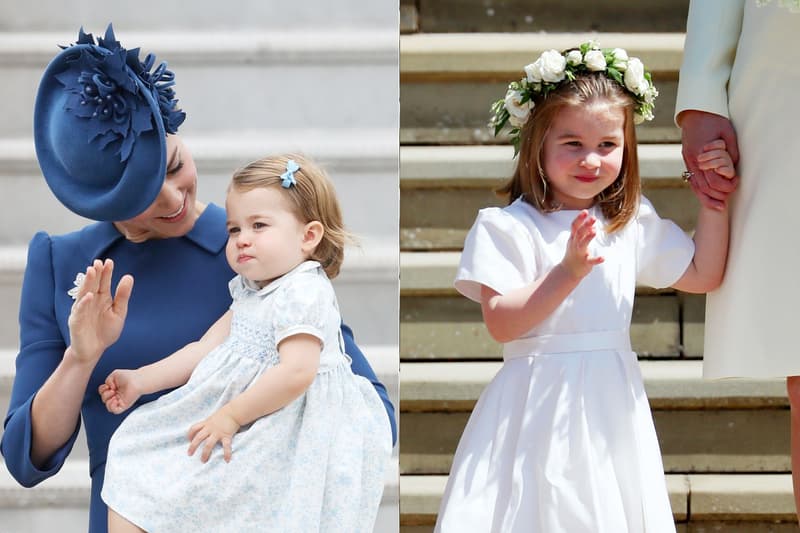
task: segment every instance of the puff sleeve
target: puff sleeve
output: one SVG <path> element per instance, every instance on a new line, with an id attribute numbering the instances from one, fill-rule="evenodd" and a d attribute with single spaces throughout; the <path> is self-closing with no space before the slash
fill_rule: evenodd
<path id="1" fill-rule="evenodd" d="M 36 485 L 59 471 L 70 452 L 76 439 L 80 425 L 78 419 L 74 432 L 64 445 L 40 469 L 32 463 L 30 455 L 32 440 L 31 406 L 36 393 L 61 362 L 66 346 L 55 316 L 54 291 L 54 278 L 50 237 L 44 231 L 35 235 L 29 245 L 27 263 L 23 281 L 19 316 L 20 328 L 20 351 L 16 359 L 16 372 L 0 447 L 8 470 L 21 485 L 28 487 Z"/>
<path id="2" fill-rule="evenodd" d="M 694 243 L 679 226 L 670 220 L 660 218 L 651 203 L 646 198 L 642 197 L 635 222 L 637 232 L 636 255 L 637 265 L 637 283 L 657 288 L 672 286 L 683 275 L 694 256 Z"/>
<path id="3" fill-rule="evenodd" d="M 521 223 L 503 209 L 497 208 L 488 208 L 480 211 L 476 220 L 466 238 L 455 281 L 455 288 L 462 294 L 473 301 L 480 302 L 481 285 L 485 285 L 501 294 L 524 285 L 536 279 L 537 273 L 533 240 Z"/>
<path id="4" fill-rule="evenodd" d="M 281 293 L 276 295 L 276 299 L 272 316 L 272 323 L 276 345 L 288 337 L 299 334 L 308 334 L 318 338 L 323 344 L 325 339 L 325 325 L 330 317 L 329 312 L 335 304 L 333 297 L 333 290 L 329 282 L 319 276 L 311 275 L 296 276 L 280 288 Z"/>

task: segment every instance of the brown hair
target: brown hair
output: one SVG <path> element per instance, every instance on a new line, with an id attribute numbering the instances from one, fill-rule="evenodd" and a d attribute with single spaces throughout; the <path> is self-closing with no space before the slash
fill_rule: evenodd
<path id="1" fill-rule="evenodd" d="M 563 84 L 545 96 L 535 99 L 532 113 L 520 132 L 520 150 L 516 169 L 512 178 L 502 187 L 496 191 L 499 195 L 508 195 L 509 204 L 521 196 L 524 200 L 542 212 L 558 211 L 559 206 L 554 204 L 551 191 L 547 187 L 546 176 L 542 165 L 545 139 L 558 113 L 567 106 L 584 106 L 591 103 L 600 102 L 623 109 L 625 117 L 624 124 L 624 147 L 622 164 L 618 178 L 595 198 L 608 222 L 606 232 L 611 233 L 622 228 L 635 215 L 641 192 L 641 185 L 638 166 L 637 144 L 634 121 L 635 101 L 620 84 L 601 73 L 579 74 L 573 81 Z"/>
<path id="2" fill-rule="evenodd" d="M 349 242 L 354 242 L 354 238 L 344 227 L 340 208 L 333 185 L 325 171 L 303 155 L 297 154 L 283 154 L 259 159 L 248 164 L 234 173 L 230 187 L 239 191 L 249 191 L 257 188 L 276 187 L 280 188 L 290 200 L 294 213 L 302 223 L 318 221 L 322 224 L 324 231 L 322 239 L 312 254 L 311 259 L 318 261 L 330 279 L 337 277 L 344 258 L 344 245 Z M 294 172 L 295 184 L 287 188 L 283 188 L 281 175 L 287 171 L 287 163 L 291 158 L 301 167 Z"/>

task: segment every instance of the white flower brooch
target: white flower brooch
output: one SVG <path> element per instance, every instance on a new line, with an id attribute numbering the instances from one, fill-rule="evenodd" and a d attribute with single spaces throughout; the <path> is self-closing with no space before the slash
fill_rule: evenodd
<path id="1" fill-rule="evenodd" d="M 79 272 L 76 276 L 75 280 L 73 281 L 74 287 L 67 291 L 67 294 L 72 297 L 73 300 L 77 300 L 78 294 L 81 287 L 85 279 L 85 273 Z"/>

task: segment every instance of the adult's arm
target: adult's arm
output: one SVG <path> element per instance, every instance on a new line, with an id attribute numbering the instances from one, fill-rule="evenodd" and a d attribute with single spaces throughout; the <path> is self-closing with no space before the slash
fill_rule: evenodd
<path id="1" fill-rule="evenodd" d="M 352 361 L 351 367 L 353 372 L 367 379 L 371 382 L 384 404 L 391 427 L 393 445 L 397 440 L 397 431 L 395 415 L 395 409 L 389 398 L 386 388 L 377 377 L 366 358 L 355 342 L 352 330 L 347 325 L 342 324 L 341 329 L 345 344 L 345 352 L 351 357 Z"/>
<path id="2" fill-rule="evenodd" d="M 54 302 L 54 279 L 50 238 L 44 233 L 37 233 L 29 245 L 27 264 L 23 281 L 19 316 L 20 330 L 20 351 L 16 360 L 16 372 L 0 447 L 8 470 L 19 483 L 28 488 L 57 473 L 71 450 L 80 426 L 80 408 L 91 371 L 71 358 L 56 320 Z"/>
<path id="3" fill-rule="evenodd" d="M 697 157 L 708 143 L 720 138 L 724 139 L 734 162 L 738 161 L 738 146 L 735 131 L 729 117 L 727 89 L 741 29 L 744 0 L 695 0 L 690 3 L 685 44 L 676 101 L 675 120 L 682 130 L 682 153 L 687 169 L 694 173 L 691 184 L 704 206 L 719 210 L 724 208 L 726 199 L 736 187 L 730 181 L 712 171 L 703 171 L 698 167 Z"/>

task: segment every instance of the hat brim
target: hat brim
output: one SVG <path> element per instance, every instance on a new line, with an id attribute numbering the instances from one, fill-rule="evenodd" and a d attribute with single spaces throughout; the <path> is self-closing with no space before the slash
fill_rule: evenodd
<path id="1" fill-rule="evenodd" d="M 98 139 L 89 140 L 94 136 L 89 119 L 76 116 L 75 112 L 65 109 L 69 94 L 56 76 L 71 68 L 67 61 L 89 45 L 75 45 L 62 51 L 50 63 L 44 73 L 38 89 L 34 111 L 34 140 L 38 162 L 48 185 L 60 202 L 76 214 L 98 221 L 118 221 L 130 219 L 144 212 L 155 200 L 162 188 L 166 172 L 166 136 L 158 104 L 138 77 L 132 75 L 139 89 L 138 94 L 151 115 L 152 129 L 139 134 L 127 159 L 121 163 L 118 142 L 113 142 L 103 147 Z"/>

